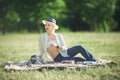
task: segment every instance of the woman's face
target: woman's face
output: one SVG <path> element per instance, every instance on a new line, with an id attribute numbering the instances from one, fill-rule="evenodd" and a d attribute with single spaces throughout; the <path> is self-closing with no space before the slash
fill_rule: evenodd
<path id="1" fill-rule="evenodd" d="M 46 22 L 45 27 L 46 32 L 53 32 L 55 30 L 55 26 L 50 22 Z"/>

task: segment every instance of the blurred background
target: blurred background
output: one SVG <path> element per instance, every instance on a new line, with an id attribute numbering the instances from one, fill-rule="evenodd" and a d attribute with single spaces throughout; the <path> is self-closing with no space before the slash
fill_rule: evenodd
<path id="1" fill-rule="evenodd" d="M 57 31 L 61 31 L 66 30 L 75 32 L 78 31 L 86 31 L 105 32 L 120 31 L 120 0 L 0 0 L 0 34 L 3 34 L 11 32 L 43 32 L 44 30 L 44 26 L 41 22 L 41 20 L 48 19 L 46 18 L 52 17 L 56 19 L 57 21 L 57 23 L 60 27 L 61 28 Z"/>

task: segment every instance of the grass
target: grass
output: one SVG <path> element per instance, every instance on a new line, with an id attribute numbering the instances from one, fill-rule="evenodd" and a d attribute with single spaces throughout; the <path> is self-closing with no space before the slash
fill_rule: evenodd
<path id="1" fill-rule="evenodd" d="M 31 57 L 30 56 L 34 54 L 39 55 L 38 39 L 40 34 L 35 33 L 31 34 L 27 34 L 7 34 L 4 36 L 0 35 L 0 80 L 81 80 L 79 79 L 86 80 L 120 80 L 120 66 L 109 66 L 94 68 L 96 69 L 90 68 L 78 70 L 68 70 L 70 69 L 62 70 L 43 70 L 42 72 L 36 71 L 14 71 L 8 72 L 4 71 L 4 63 L 8 61 L 18 62 L 23 60 L 27 60 Z M 78 32 L 74 33 L 70 32 L 65 32 L 67 33 L 62 33 L 68 47 L 71 47 L 75 45 L 81 45 L 83 46 L 97 58 L 106 59 L 114 61 L 120 64 L 120 33 L 102 33 L 84 32 Z"/>

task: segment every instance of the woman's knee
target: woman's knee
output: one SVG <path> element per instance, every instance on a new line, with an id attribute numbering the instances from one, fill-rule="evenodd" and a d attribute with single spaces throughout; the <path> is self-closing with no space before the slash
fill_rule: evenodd
<path id="1" fill-rule="evenodd" d="M 77 45 L 79 46 L 75 46 L 79 48 L 83 48 L 82 45 Z"/>

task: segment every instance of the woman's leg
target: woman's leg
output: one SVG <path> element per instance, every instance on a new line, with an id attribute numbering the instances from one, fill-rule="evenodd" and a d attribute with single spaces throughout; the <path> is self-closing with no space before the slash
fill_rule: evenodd
<path id="1" fill-rule="evenodd" d="M 74 60 L 75 62 L 80 61 L 85 61 L 85 59 L 78 57 L 64 57 L 63 60 Z"/>
<path id="2" fill-rule="evenodd" d="M 67 52 L 70 57 L 73 57 L 79 53 L 81 53 L 82 56 L 88 61 L 96 61 L 95 57 L 89 53 L 86 49 L 81 46 L 75 46 L 73 47 L 68 49 Z"/>
<path id="3" fill-rule="evenodd" d="M 66 60 L 74 60 L 75 62 L 80 61 L 85 61 L 85 59 L 78 57 L 64 57 L 59 53 L 54 60 L 56 62 L 60 62 Z"/>

